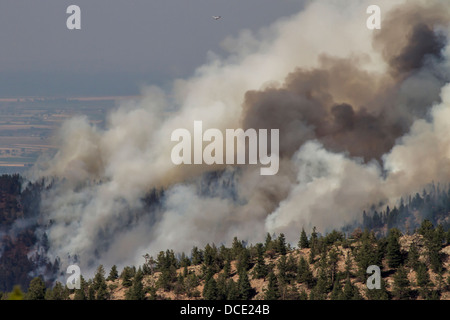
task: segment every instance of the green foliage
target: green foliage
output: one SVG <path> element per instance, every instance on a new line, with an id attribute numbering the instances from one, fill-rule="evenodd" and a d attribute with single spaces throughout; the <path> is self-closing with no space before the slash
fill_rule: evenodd
<path id="1" fill-rule="evenodd" d="M 314 278 L 310 266 L 303 256 L 302 256 L 299 261 L 297 276 L 297 279 L 299 283 L 304 283 L 309 287 L 307 288 L 312 288 L 314 284 Z"/>
<path id="2" fill-rule="evenodd" d="M 389 231 L 386 258 L 387 258 L 388 266 L 395 269 L 399 267 L 401 265 L 402 261 L 402 255 L 400 247 L 399 240 L 401 233 L 398 229 L 394 228 Z"/>
<path id="3" fill-rule="evenodd" d="M 47 289 L 45 296 L 45 300 L 68 300 L 69 298 L 69 292 L 66 286 L 64 286 L 59 282 L 57 280 L 53 288 L 51 288 Z"/>
<path id="4" fill-rule="evenodd" d="M 98 268 L 96 273 L 94 277 L 92 286 L 96 293 L 96 295 L 95 296 L 96 300 L 106 300 L 108 297 L 107 287 L 105 277 L 105 271 L 103 265 L 100 265 Z"/>
<path id="5" fill-rule="evenodd" d="M 278 282 L 276 277 L 274 273 L 270 272 L 268 276 L 268 285 L 264 292 L 264 299 L 267 300 L 278 300 L 280 297 Z"/>
<path id="6" fill-rule="evenodd" d="M 408 251 L 407 261 L 406 265 L 410 268 L 417 270 L 417 268 L 419 264 L 419 257 L 420 257 L 418 249 L 416 244 L 413 241 L 413 244 L 412 242 Z"/>
<path id="7" fill-rule="evenodd" d="M 246 270 L 242 269 L 239 274 L 239 278 L 237 283 L 239 295 L 239 299 L 244 300 L 249 300 L 251 297 L 253 293 L 252 287 L 251 287 L 247 272 Z"/>
<path id="8" fill-rule="evenodd" d="M 21 286 L 15 285 L 11 293 L 9 293 L 8 298 L 8 300 L 22 300 L 24 299 L 24 295 L 20 287 Z"/>
<path id="9" fill-rule="evenodd" d="M 129 266 L 125 266 L 122 272 L 120 277 L 122 280 L 122 285 L 127 288 L 129 288 L 132 284 L 132 279 L 134 276 L 134 270 L 130 267 Z"/>
<path id="10" fill-rule="evenodd" d="M 344 286 L 342 294 L 342 299 L 345 300 L 361 300 L 362 298 L 359 291 L 357 287 L 352 284 L 349 278 L 347 278 L 347 279 Z"/>
<path id="11" fill-rule="evenodd" d="M 411 298 L 411 292 L 410 283 L 407 276 L 406 270 L 404 267 L 400 267 L 395 274 L 394 277 L 393 295 L 395 299 L 400 300 L 407 300 Z"/>
<path id="12" fill-rule="evenodd" d="M 106 280 L 110 281 L 114 281 L 119 278 L 117 267 L 116 265 L 113 265 L 110 271 L 108 278 Z"/>
<path id="13" fill-rule="evenodd" d="M 298 246 L 300 249 L 304 249 L 309 247 L 309 242 L 305 231 L 302 227 L 302 229 L 300 237 L 298 244 Z"/>
<path id="14" fill-rule="evenodd" d="M 388 300 L 389 298 L 389 294 L 386 288 L 386 282 L 382 279 L 381 278 L 380 285 L 380 289 L 370 289 L 366 288 L 366 295 L 369 301 L 370 300 Z"/>
<path id="15" fill-rule="evenodd" d="M 267 276 L 268 272 L 267 265 L 266 267 L 264 256 L 264 248 L 262 244 L 258 243 L 256 246 L 257 250 L 257 260 L 256 265 L 254 271 L 255 278 L 259 279 L 264 278 Z"/>
<path id="16" fill-rule="evenodd" d="M 40 277 L 36 277 L 31 280 L 26 296 L 26 300 L 43 300 L 45 299 L 45 295 L 46 287 L 44 282 Z"/>
<path id="17" fill-rule="evenodd" d="M 206 300 L 217 300 L 218 296 L 218 293 L 217 284 L 213 276 L 213 273 L 210 269 L 207 273 L 206 279 L 205 281 L 205 285 L 203 289 L 203 298 Z"/>
<path id="18" fill-rule="evenodd" d="M 142 268 L 139 268 L 135 275 L 131 286 L 126 293 L 126 299 L 129 300 L 145 300 L 145 293 L 144 288 L 142 283 L 143 277 L 143 273 L 141 269 Z"/>
<path id="19" fill-rule="evenodd" d="M 286 255 L 287 252 L 286 243 L 285 235 L 282 233 L 281 233 L 278 238 L 276 244 L 276 251 L 282 255 Z"/>

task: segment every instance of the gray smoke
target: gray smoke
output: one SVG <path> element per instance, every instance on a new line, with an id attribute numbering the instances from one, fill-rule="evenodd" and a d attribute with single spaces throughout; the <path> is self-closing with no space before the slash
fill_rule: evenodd
<path id="1" fill-rule="evenodd" d="M 352 1 L 351 7 L 341 1 L 311 1 L 304 11 L 279 21 L 255 34 L 245 30 L 237 39 L 227 38 L 222 44 L 231 53 L 226 59 L 211 54 L 208 63 L 200 67 L 191 79 L 175 80 L 170 93 L 151 86 L 143 91 L 141 99 L 128 102 L 109 115 L 106 129 L 100 130 L 83 118 L 71 119 L 62 126 L 55 139 L 59 147 L 57 154 L 41 161 L 30 174 L 30 178 L 55 177 L 58 182 L 45 194 L 42 204 L 44 220 L 51 222 L 48 232 L 51 257 L 77 256 L 83 272 L 91 272 L 100 263 L 106 266 L 143 263 L 142 255 L 171 248 L 179 252 L 210 243 L 230 242 L 234 236 L 253 242 L 262 240 L 266 232 L 284 232 L 290 241 L 296 241 L 300 229 L 316 226 L 322 233 L 360 219 L 361 211 L 376 202 L 393 203 L 401 196 L 415 191 L 431 181 L 449 181 L 450 131 L 450 87 L 446 85 L 450 75 L 448 38 L 450 13 L 445 1 L 378 1 L 382 11 L 382 29 L 373 31 L 366 28 L 366 9 L 370 1 Z M 202 120 L 204 128 L 232 129 L 239 128 L 280 129 L 280 170 L 276 176 L 261 176 L 257 166 L 172 165 L 170 154 L 173 145 L 170 141 L 171 132 L 179 127 L 192 130 L 193 120 Z M 146 194 L 162 188 L 166 191 L 159 204 L 149 207 L 145 205 Z"/>

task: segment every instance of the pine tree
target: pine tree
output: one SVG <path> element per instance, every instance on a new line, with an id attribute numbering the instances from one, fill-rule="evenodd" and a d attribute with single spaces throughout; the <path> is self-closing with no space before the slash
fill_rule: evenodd
<path id="1" fill-rule="evenodd" d="M 380 289 L 366 289 L 366 295 L 369 301 L 370 300 L 389 300 L 389 294 L 387 290 L 386 289 L 386 282 L 382 279 L 380 279 Z"/>
<path id="2" fill-rule="evenodd" d="M 198 265 L 202 263 L 203 259 L 203 255 L 201 251 L 201 250 L 198 249 L 198 247 L 194 247 L 191 252 L 192 258 L 192 264 L 194 265 Z"/>
<path id="3" fill-rule="evenodd" d="M 388 263 L 388 266 L 395 269 L 401 265 L 402 261 L 402 256 L 400 248 L 399 239 L 401 235 L 401 233 L 398 229 L 394 228 L 389 231 L 387 249 L 387 253 L 386 255 Z"/>
<path id="4" fill-rule="evenodd" d="M 299 259 L 299 263 L 297 275 L 297 279 L 299 283 L 304 283 L 311 289 L 314 284 L 314 279 L 313 274 L 310 268 L 310 266 L 303 256 Z"/>
<path id="5" fill-rule="evenodd" d="M 114 281 L 119 278 L 118 274 L 118 271 L 116 265 L 113 265 L 110 271 L 108 278 L 106 280 L 110 281 Z"/>
<path id="6" fill-rule="evenodd" d="M 287 252 L 286 243 L 285 235 L 282 233 L 281 232 L 277 240 L 277 252 L 281 254 L 282 255 L 286 255 Z"/>
<path id="7" fill-rule="evenodd" d="M 309 263 L 312 264 L 314 263 L 315 257 L 318 251 L 318 235 L 316 231 L 316 227 L 313 227 L 313 230 L 311 234 L 310 245 L 310 250 Z"/>
<path id="8" fill-rule="evenodd" d="M 270 272 L 268 276 L 268 285 L 266 290 L 265 291 L 264 299 L 267 300 L 278 300 L 280 297 L 280 295 L 278 287 L 278 282 L 274 273 L 272 272 Z"/>
<path id="9" fill-rule="evenodd" d="M 419 263 L 419 264 L 417 268 L 417 273 L 416 277 L 417 285 L 420 287 L 419 292 L 422 298 L 426 299 L 430 297 L 431 296 L 431 292 L 430 288 L 432 284 L 430 278 L 426 265 L 423 263 Z"/>
<path id="10" fill-rule="evenodd" d="M 235 281 L 231 278 L 227 281 L 227 300 L 237 300 L 239 297 L 239 292 L 238 287 Z"/>
<path id="11" fill-rule="evenodd" d="M 287 276 L 286 271 L 287 263 L 286 256 L 281 256 L 281 257 L 278 261 L 277 265 L 278 271 L 278 279 L 281 285 L 282 284 L 286 284 L 287 280 Z"/>
<path id="12" fill-rule="evenodd" d="M 299 300 L 308 300 L 308 295 L 306 291 L 304 290 L 306 289 L 302 289 L 300 292 L 299 296 Z"/>
<path id="13" fill-rule="evenodd" d="M 340 283 L 337 281 L 335 281 L 333 287 L 330 298 L 332 300 L 341 300 L 343 295 L 343 294 Z"/>
<path id="14" fill-rule="evenodd" d="M 217 284 L 213 276 L 213 273 L 210 269 L 207 273 L 206 279 L 205 281 L 205 285 L 203 289 L 203 298 L 206 300 L 217 300 L 218 293 L 217 290 Z"/>
<path id="15" fill-rule="evenodd" d="M 272 249 L 273 249 L 273 245 L 272 238 L 270 234 L 271 233 L 267 233 L 265 240 L 264 250 L 267 252 L 268 251 Z"/>
<path id="16" fill-rule="evenodd" d="M 132 285 L 128 290 L 126 294 L 127 301 L 128 300 L 145 300 L 145 293 L 142 282 L 143 278 L 143 273 L 141 269 L 142 268 L 139 268 L 135 275 L 133 280 Z"/>
<path id="17" fill-rule="evenodd" d="M 348 252 L 347 253 L 345 263 L 345 274 L 346 278 L 350 278 L 352 275 L 352 260 L 350 255 L 350 251 Z"/>
<path id="18" fill-rule="evenodd" d="M 67 300 L 68 298 L 68 292 L 65 290 L 68 289 L 64 286 L 58 281 L 57 280 L 53 288 L 51 290 L 50 288 L 46 291 L 45 298 L 47 300 Z"/>
<path id="19" fill-rule="evenodd" d="M 225 273 L 221 273 L 218 278 L 216 282 L 217 286 L 217 300 L 226 300 L 228 295 L 227 278 L 224 274 Z"/>
<path id="20" fill-rule="evenodd" d="M 331 277 L 331 281 L 333 284 L 336 278 L 338 262 L 339 260 L 339 255 L 336 249 L 334 248 L 333 248 L 329 251 L 328 256 L 328 263 Z"/>
<path id="21" fill-rule="evenodd" d="M 127 288 L 129 288 L 132 284 L 133 271 L 129 266 L 125 266 L 123 270 L 121 275 L 122 281 L 122 285 Z"/>
<path id="22" fill-rule="evenodd" d="M 411 297 L 410 283 L 408 279 L 406 271 L 404 267 L 400 267 L 397 271 L 394 276 L 394 281 L 393 292 L 394 298 L 398 299 L 399 300 L 407 300 Z"/>
<path id="23" fill-rule="evenodd" d="M 27 300 L 44 300 L 45 298 L 45 293 L 46 289 L 44 281 L 39 277 L 34 277 L 31 281 L 29 285 L 26 297 Z"/>
<path id="24" fill-rule="evenodd" d="M 104 275 L 105 275 L 105 271 L 103 265 L 100 265 L 98 268 L 93 280 L 93 287 L 96 292 L 96 300 L 106 300 L 108 295 L 106 281 Z"/>
<path id="25" fill-rule="evenodd" d="M 257 262 L 255 268 L 255 277 L 258 279 L 264 278 L 267 276 L 268 270 L 267 272 L 267 267 L 265 263 L 264 254 L 264 249 L 262 244 L 258 243 L 256 246 L 257 250 Z"/>
<path id="26" fill-rule="evenodd" d="M 361 296 L 357 287 L 352 284 L 349 278 L 347 278 L 343 289 L 342 298 L 345 300 L 360 300 L 361 298 Z"/>
<path id="27" fill-rule="evenodd" d="M 300 249 L 304 249 L 309 247 L 309 244 L 307 236 L 305 231 L 302 227 L 302 229 L 299 242 L 298 241 L 298 246 Z"/>
<path id="28" fill-rule="evenodd" d="M 74 300 L 85 300 L 87 299 L 86 294 L 87 289 L 87 284 L 82 275 L 80 277 L 80 289 L 76 289 L 75 292 L 74 296 Z"/>
<path id="29" fill-rule="evenodd" d="M 416 244 L 414 243 L 415 242 L 411 243 L 408 253 L 407 264 L 408 267 L 412 268 L 417 271 L 418 264 L 420 255 Z"/>
<path id="30" fill-rule="evenodd" d="M 251 298 L 252 292 L 252 287 L 251 287 L 247 272 L 246 270 L 242 269 L 240 273 L 239 274 L 238 284 L 239 298 L 242 300 L 248 300 Z"/>
<path id="31" fill-rule="evenodd" d="M 249 250 L 245 248 L 241 248 L 243 249 L 240 249 L 240 253 L 238 255 L 237 267 L 237 271 L 239 274 L 242 270 L 246 271 L 249 269 L 250 263 L 250 259 Z"/>

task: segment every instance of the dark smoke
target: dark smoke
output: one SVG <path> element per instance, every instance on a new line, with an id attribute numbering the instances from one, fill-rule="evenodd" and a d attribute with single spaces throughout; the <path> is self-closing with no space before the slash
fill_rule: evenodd
<path id="1" fill-rule="evenodd" d="M 397 139 L 409 131 L 411 124 L 419 117 L 424 117 L 434 102 L 440 102 L 439 91 L 430 92 L 416 101 L 410 99 L 406 110 L 399 102 L 414 89 L 408 90 L 408 84 L 415 79 L 420 79 L 424 74 L 440 88 L 448 78 L 448 72 L 443 74 L 436 70 L 436 65 L 443 60 L 442 50 L 446 47 L 446 37 L 434 28 L 434 24 L 444 21 L 442 17 L 438 22 L 429 18 L 439 16 L 438 7 L 424 8 L 407 5 L 406 8 L 395 10 L 388 17 L 380 33 L 375 38 L 375 47 L 380 50 L 390 70 L 384 75 L 368 72 L 361 68 L 358 58 L 339 59 L 327 56 L 322 56 L 320 68 L 310 70 L 299 69 L 287 76 L 284 85 L 280 88 L 270 88 L 260 91 L 248 91 L 245 96 L 243 124 L 245 128 L 280 128 L 280 156 L 290 157 L 309 139 L 318 139 L 328 149 L 335 152 L 347 152 L 350 156 L 363 158 L 366 162 L 374 159 L 378 160 L 394 146 Z M 411 29 L 406 34 L 406 39 L 398 54 L 385 49 L 390 48 L 392 39 L 388 33 L 393 28 L 404 28 L 403 21 L 413 21 L 416 16 L 420 18 L 414 24 L 406 27 Z"/>

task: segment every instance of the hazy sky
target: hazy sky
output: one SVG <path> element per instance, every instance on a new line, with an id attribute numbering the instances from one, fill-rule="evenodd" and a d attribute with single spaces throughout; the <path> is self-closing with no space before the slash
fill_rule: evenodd
<path id="1" fill-rule="evenodd" d="M 205 62 L 208 51 L 224 54 L 220 46 L 221 41 L 227 36 L 237 36 L 242 29 L 257 30 L 284 16 L 288 16 L 301 10 L 303 0 L 102 0 L 19 0 L 1 0 L 0 8 L 0 97 L 42 95 L 46 96 L 77 95 L 131 95 L 139 93 L 139 84 L 166 84 L 173 78 L 190 76 L 195 68 Z M 67 30 L 66 25 L 66 9 L 71 3 L 81 7 L 81 30 Z M 215 21 L 211 15 L 222 15 L 222 19 Z"/>

